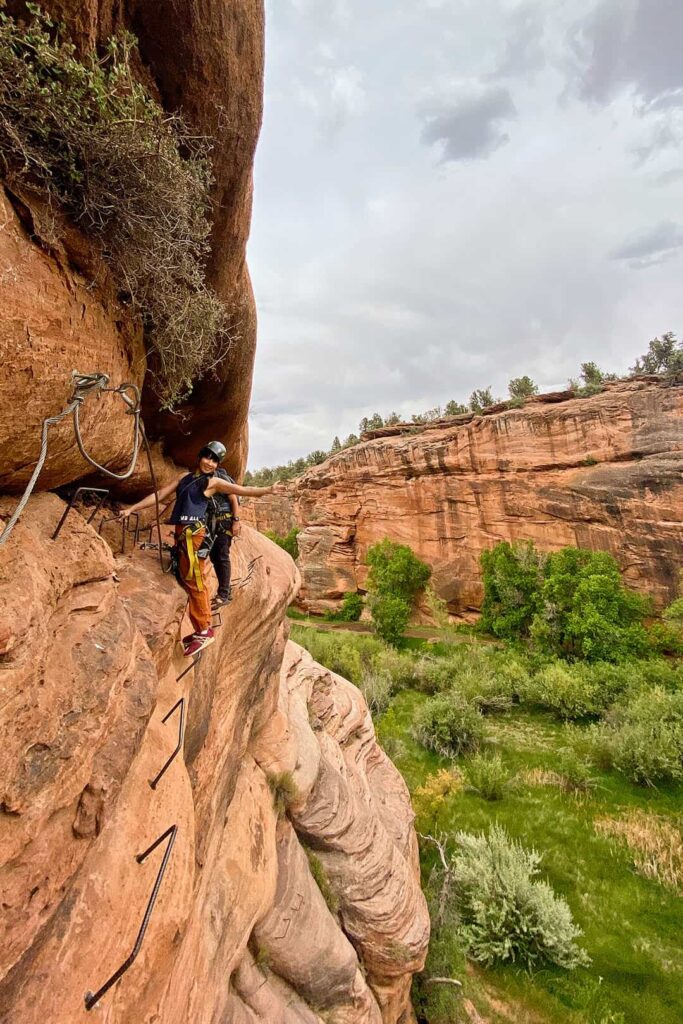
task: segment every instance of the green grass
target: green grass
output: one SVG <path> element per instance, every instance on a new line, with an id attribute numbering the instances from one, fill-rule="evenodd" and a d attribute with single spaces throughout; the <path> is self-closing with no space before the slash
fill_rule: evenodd
<path id="1" fill-rule="evenodd" d="M 544 878 L 566 899 L 584 935 L 581 944 L 591 956 L 591 965 L 571 972 L 550 968 L 531 975 L 510 966 L 457 973 L 464 984 L 464 991 L 489 1021 L 505 1020 L 527 1024 L 680 1024 L 683 1018 L 683 899 L 663 886 L 636 873 L 628 848 L 595 832 L 594 821 L 602 817 L 621 817 L 636 808 L 665 817 L 680 826 L 683 815 L 683 787 L 641 788 L 616 773 L 590 769 L 596 785 L 587 792 L 575 795 L 556 785 L 530 783 L 523 775 L 534 769 L 554 773 L 577 728 L 563 724 L 551 713 L 520 706 L 505 714 L 486 716 L 487 740 L 482 751 L 499 755 L 513 782 L 500 801 L 490 802 L 463 786 L 446 797 L 429 821 L 418 818 L 418 826 L 430 831 L 482 831 L 496 821 L 513 837 L 543 853 Z M 454 762 L 426 750 L 411 736 L 416 710 L 427 697 L 412 690 L 400 690 L 377 722 L 378 737 L 396 763 L 412 793 L 439 769 L 465 766 L 467 757 Z M 418 640 L 403 647 L 416 653 L 448 654 L 448 648 Z M 435 855 L 426 847 L 421 856 L 425 880 Z M 505 1016 L 499 1016 L 488 1000 L 493 995 L 505 1005 Z"/>
<path id="2" fill-rule="evenodd" d="M 619 776 L 597 772 L 598 786 L 588 797 L 576 798 L 553 786 L 520 783 L 494 805 L 465 790 L 447 799 L 431 828 L 481 831 L 497 820 L 514 837 L 542 852 L 545 877 L 567 899 L 584 935 L 583 944 L 592 958 L 591 966 L 571 973 L 550 969 L 531 977 L 508 968 L 478 972 L 484 980 L 490 980 L 501 997 L 522 1002 L 543 1013 L 550 1022 L 573 1020 L 601 1024 L 601 1014 L 622 1012 L 625 1024 L 679 1024 L 683 1017 L 683 900 L 633 872 L 629 852 L 595 833 L 592 823 L 596 817 L 621 814 L 634 806 L 674 818 L 683 808 L 681 793 L 638 789 Z M 519 710 L 498 720 L 488 720 L 493 749 L 499 753 L 511 774 L 535 768 L 554 770 L 558 751 L 566 744 L 566 729 L 547 715 Z M 378 724 L 379 738 L 395 737 L 404 747 L 396 762 L 412 792 L 447 761 L 424 750 L 409 734 L 416 708 L 426 697 L 406 690 L 398 694 Z"/>

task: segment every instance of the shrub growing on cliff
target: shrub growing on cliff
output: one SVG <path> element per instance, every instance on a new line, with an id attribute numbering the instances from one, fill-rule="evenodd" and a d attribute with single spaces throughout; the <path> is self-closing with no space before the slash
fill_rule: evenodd
<path id="1" fill-rule="evenodd" d="M 273 796 L 273 804 L 274 808 L 278 814 L 283 814 L 290 805 L 298 797 L 298 790 L 294 779 L 292 773 L 287 771 L 280 773 L 267 773 L 266 780 Z"/>
<path id="2" fill-rule="evenodd" d="M 637 359 L 630 372 L 634 375 L 641 374 L 654 374 L 669 377 L 675 377 L 683 375 L 683 342 L 677 340 L 674 332 L 665 332 L 661 338 L 657 337 L 650 341 L 647 353 Z"/>
<path id="3" fill-rule="evenodd" d="M 123 297 L 142 318 L 151 352 L 158 393 L 164 405 L 172 406 L 187 394 L 197 378 L 211 369 L 225 353 L 228 343 L 227 310 L 205 283 L 204 267 L 209 252 L 211 175 L 208 142 L 197 137 L 178 114 L 167 114 L 133 75 L 134 38 L 124 33 L 111 39 L 102 58 L 92 53 L 79 59 L 73 45 L 60 37 L 56 25 L 33 4 L 28 4 L 29 23 L 21 26 L 0 10 L 0 171 L 12 187 L 41 193 L 53 208 L 60 208 L 99 244 Z"/>

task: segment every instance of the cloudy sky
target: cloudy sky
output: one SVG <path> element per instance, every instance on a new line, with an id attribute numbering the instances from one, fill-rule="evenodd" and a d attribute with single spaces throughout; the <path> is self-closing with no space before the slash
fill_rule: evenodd
<path id="1" fill-rule="evenodd" d="M 588 358 L 611 370 L 626 369 L 656 333 L 683 330 L 683 2 L 677 0 L 344 0 L 268 0 L 265 118 L 256 161 L 255 206 L 249 257 L 259 312 L 259 334 L 251 419 L 251 468 L 287 461 L 355 431 L 360 418 L 375 411 L 408 415 L 489 386 L 504 396 L 508 379 L 528 372 L 543 389 L 562 385 Z"/>

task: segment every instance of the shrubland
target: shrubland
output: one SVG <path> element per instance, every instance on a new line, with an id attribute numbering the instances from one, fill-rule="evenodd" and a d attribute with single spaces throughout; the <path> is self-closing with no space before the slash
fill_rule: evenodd
<path id="1" fill-rule="evenodd" d="M 677 954 L 683 911 L 679 896 L 683 809 L 683 661 L 663 655 L 658 625 L 677 631 L 682 621 L 680 598 L 653 624 L 650 602 L 626 589 L 610 556 L 569 549 L 544 557 L 531 546 L 500 546 L 485 559 L 487 635 L 482 628 L 450 634 L 449 641 L 434 646 L 411 639 L 392 648 L 375 636 L 294 630 L 319 661 L 350 677 L 369 694 L 380 742 L 404 775 L 413 796 L 424 884 L 432 918 L 432 942 L 425 970 L 415 981 L 414 998 L 420 1022 L 445 1024 L 462 1019 L 462 990 L 484 1017 L 496 1018 L 491 996 L 520 1005 L 520 1019 L 542 1019 L 553 1024 L 639 1024 L 643 1019 L 675 1024 L 683 1017 L 683 972 Z M 373 697 L 377 676 L 383 679 L 382 701 Z"/>

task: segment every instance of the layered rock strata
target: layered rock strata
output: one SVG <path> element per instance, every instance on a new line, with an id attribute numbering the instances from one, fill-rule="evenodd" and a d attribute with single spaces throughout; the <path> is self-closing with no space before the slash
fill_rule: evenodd
<path id="1" fill-rule="evenodd" d="M 317 613 L 335 607 L 345 591 L 363 589 L 366 579 L 365 557 L 369 546 L 385 537 L 410 545 L 433 568 L 433 585 L 455 615 L 475 611 L 483 598 L 478 556 L 499 541 L 533 541 L 546 552 L 569 544 L 613 553 L 630 585 L 653 594 L 660 604 L 675 596 L 683 546 L 683 387 L 636 379 L 611 385 L 602 393 L 589 398 L 539 399 L 520 408 L 397 432 L 367 440 L 328 459 L 265 500 L 246 507 L 243 513 L 260 529 L 285 533 L 294 525 L 300 526 L 301 605 Z"/>
<path id="2" fill-rule="evenodd" d="M 352 685 L 316 665 L 306 652 L 287 641 L 284 611 L 298 584 L 295 566 L 282 551 L 247 528 L 235 548 L 235 577 L 244 580 L 251 566 L 252 582 L 237 589 L 214 644 L 186 676 L 177 637 L 188 629 L 183 591 L 159 569 L 154 550 L 114 557 L 107 543 L 73 511 L 56 542 L 48 538 L 64 506 L 55 495 L 41 495 L 32 500 L 0 562 L 0 729 L 0 886 L 3 909 L 0 948 L 0 1021 L 4 1024 L 74 1024 L 78 1021 L 251 1024 L 405 1024 L 413 1020 L 409 999 L 410 975 L 423 963 L 429 923 L 420 887 L 411 809 L 402 779 L 377 745 L 366 704 Z M 166 844 L 139 864 L 135 858 L 175 824 L 176 838 L 141 950 L 132 966 L 89 1014 L 84 994 L 98 989 L 131 952 Z M 178 741 L 181 697 L 186 718 L 183 748 L 154 788 L 150 787 Z M 335 901 L 328 906 L 310 870 L 313 856 L 328 879 Z M 273 790 L 289 804 L 277 808 Z"/>

